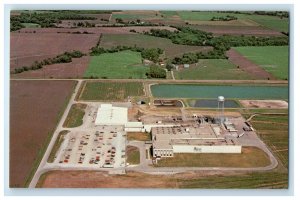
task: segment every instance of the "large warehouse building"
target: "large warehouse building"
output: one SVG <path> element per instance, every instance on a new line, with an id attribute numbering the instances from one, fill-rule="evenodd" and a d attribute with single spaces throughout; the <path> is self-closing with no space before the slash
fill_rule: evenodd
<path id="1" fill-rule="evenodd" d="M 116 107 L 111 105 L 113 104 L 100 104 L 102 105 L 98 108 L 97 117 L 96 115 L 95 125 L 111 125 L 124 126 L 125 131 L 135 132 L 139 132 L 144 131 L 144 127 L 142 122 L 128 122 L 128 108 L 124 107 Z"/>

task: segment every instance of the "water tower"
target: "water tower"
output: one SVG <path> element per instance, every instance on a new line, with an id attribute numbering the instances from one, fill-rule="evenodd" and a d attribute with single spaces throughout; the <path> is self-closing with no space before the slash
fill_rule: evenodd
<path id="1" fill-rule="evenodd" d="M 218 96 L 218 114 L 219 122 L 222 123 L 223 123 L 225 119 L 224 116 L 224 104 L 225 100 L 224 96 Z"/>

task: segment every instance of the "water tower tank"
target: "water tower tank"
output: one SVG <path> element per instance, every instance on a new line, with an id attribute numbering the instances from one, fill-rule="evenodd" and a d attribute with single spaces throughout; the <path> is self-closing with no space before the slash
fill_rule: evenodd
<path id="1" fill-rule="evenodd" d="M 218 101 L 221 102 L 225 101 L 225 100 L 224 96 L 218 96 Z"/>

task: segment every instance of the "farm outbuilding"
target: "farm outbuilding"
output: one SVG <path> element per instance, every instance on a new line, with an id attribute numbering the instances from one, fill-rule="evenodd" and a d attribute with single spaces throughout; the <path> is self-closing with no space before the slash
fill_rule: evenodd
<path id="1" fill-rule="evenodd" d="M 191 66 L 188 64 L 184 64 L 184 66 L 183 64 L 184 68 L 189 68 Z"/>

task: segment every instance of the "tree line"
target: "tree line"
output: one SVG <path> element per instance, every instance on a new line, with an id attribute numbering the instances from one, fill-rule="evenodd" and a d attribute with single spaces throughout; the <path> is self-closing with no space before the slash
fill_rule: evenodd
<path id="1" fill-rule="evenodd" d="M 141 47 L 133 46 L 118 46 L 107 49 L 103 48 L 98 45 L 96 46 L 91 48 L 90 56 L 95 56 L 100 55 L 106 53 L 113 53 L 126 50 L 130 50 L 136 52 L 140 52 L 143 59 L 147 59 L 157 63 L 159 60 L 160 55 L 164 52 L 162 49 L 158 48 L 150 48 L 146 49 Z"/>
<path id="2" fill-rule="evenodd" d="M 238 18 L 234 16 L 226 15 L 228 16 L 220 17 L 215 17 L 215 16 L 211 18 L 211 21 L 228 21 L 237 20 Z"/>
<path id="3" fill-rule="evenodd" d="M 40 62 L 36 61 L 30 66 L 24 66 L 20 68 L 15 68 L 13 73 L 15 74 L 24 72 L 25 71 L 36 70 L 40 69 L 45 65 L 50 65 L 58 63 L 67 63 L 72 62 L 72 58 L 79 58 L 85 55 L 85 54 L 80 51 L 75 50 L 71 52 L 65 52 L 62 54 L 60 54 L 53 58 L 48 58 L 41 61 Z"/>
<path id="4" fill-rule="evenodd" d="M 54 24 L 61 23 L 61 20 L 95 20 L 96 18 L 88 16 L 84 16 L 76 13 L 74 12 L 45 12 L 39 13 L 35 12 L 31 13 L 25 13 L 23 12 L 19 15 L 11 16 L 10 19 L 10 30 L 13 31 L 17 30 L 24 27 L 21 23 L 33 23 L 38 24 L 43 28 L 52 27 L 56 27 L 56 25 Z"/>

